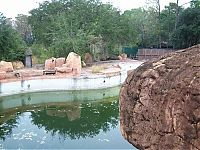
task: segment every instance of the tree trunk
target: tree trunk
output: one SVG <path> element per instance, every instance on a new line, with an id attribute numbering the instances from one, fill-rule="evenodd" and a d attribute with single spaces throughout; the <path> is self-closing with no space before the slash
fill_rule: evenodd
<path id="1" fill-rule="evenodd" d="M 160 0 L 157 0 L 158 9 L 158 13 L 159 17 L 158 15 L 159 19 L 159 48 L 161 48 L 161 19 L 160 15 L 161 13 Z"/>
<path id="2" fill-rule="evenodd" d="M 179 11 L 179 0 L 177 0 L 176 12 L 176 16 L 175 27 L 175 31 L 177 28 L 178 21 Z"/>

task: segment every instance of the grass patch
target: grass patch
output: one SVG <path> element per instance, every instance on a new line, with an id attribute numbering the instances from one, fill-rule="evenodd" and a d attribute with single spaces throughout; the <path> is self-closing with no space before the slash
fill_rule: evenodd
<path id="1" fill-rule="evenodd" d="M 99 73 L 106 68 L 106 67 L 102 65 L 97 65 L 99 66 L 95 65 L 93 66 L 92 67 L 92 73 Z"/>

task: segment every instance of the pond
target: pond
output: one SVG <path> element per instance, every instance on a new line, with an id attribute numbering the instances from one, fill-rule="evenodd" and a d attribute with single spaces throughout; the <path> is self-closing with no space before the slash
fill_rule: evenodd
<path id="1" fill-rule="evenodd" d="M 130 144 L 121 136 L 119 124 L 119 117 L 118 100 L 119 86 L 111 89 L 87 91 L 69 91 L 32 93 L 22 94 L 4 97 L 0 97 L 0 148 L 3 149 L 52 149 L 76 149 L 134 149 L 134 147 Z"/>

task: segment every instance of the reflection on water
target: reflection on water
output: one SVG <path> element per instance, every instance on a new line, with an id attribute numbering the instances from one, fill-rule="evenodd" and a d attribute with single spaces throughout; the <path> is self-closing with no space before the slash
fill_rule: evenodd
<path id="1" fill-rule="evenodd" d="M 91 148 L 95 149 L 104 148 L 115 148 L 132 149 L 133 147 L 122 138 L 119 129 L 118 97 L 106 97 L 102 100 L 88 101 L 87 100 L 63 101 L 56 102 L 49 99 L 47 103 L 43 103 L 42 97 L 38 97 L 41 93 L 36 93 L 34 94 L 25 94 L 12 97 L 6 97 L 1 99 L 0 104 L 1 108 L 0 109 L 0 148 L 66 148 L 73 148 L 86 149 Z M 42 102 L 31 102 L 27 105 L 26 97 L 30 97 L 30 101 L 34 100 L 34 96 L 41 99 Z M 50 99 L 51 94 L 46 92 Z M 63 92 L 57 94 L 61 96 Z M 20 100 L 21 106 L 18 104 Z M 87 97 L 86 93 L 85 97 Z"/>

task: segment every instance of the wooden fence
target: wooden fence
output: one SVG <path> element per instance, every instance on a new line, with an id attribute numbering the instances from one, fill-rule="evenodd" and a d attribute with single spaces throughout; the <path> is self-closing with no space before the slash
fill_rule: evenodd
<path id="1" fill-rule="evenodd" d="M 168 53 L 174 52 L 174 50 L 170 49 L 139 49 L 137 54 L 136 57 L 138 60 L 150 60 L 156 58 L 157 58 Z"/>

